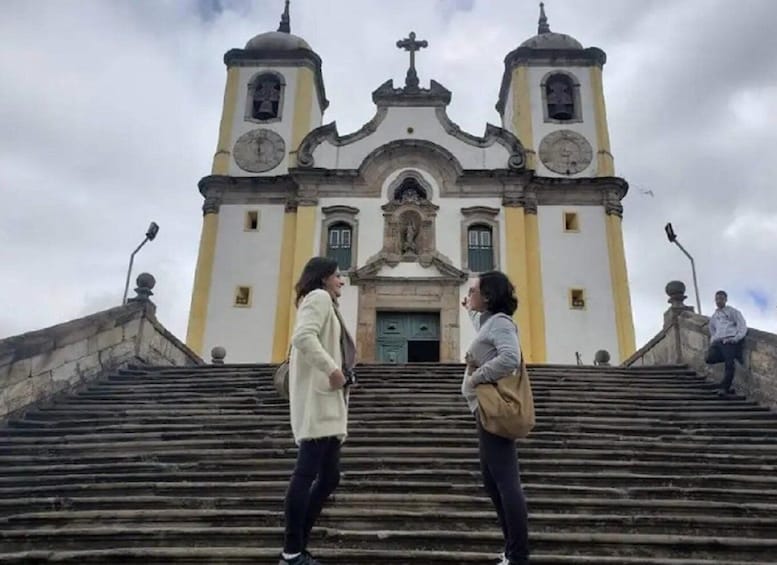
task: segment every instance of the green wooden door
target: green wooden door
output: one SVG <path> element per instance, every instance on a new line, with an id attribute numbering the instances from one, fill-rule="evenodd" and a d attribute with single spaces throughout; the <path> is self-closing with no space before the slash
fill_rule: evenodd
<path id="1" fill-rule="evenodd" d="M 401 364 L 414 360 L 408 358 L 408 341 L 440 342 L 440 326 L 438 313 L 386 312 L 379 312 L 377 316 L 376 357 L 377 362 Z"/>

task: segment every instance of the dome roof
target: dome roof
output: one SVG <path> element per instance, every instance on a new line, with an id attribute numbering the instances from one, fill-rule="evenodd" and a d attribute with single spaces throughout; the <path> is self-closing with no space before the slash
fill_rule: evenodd
<path id="1" fill-rule="evenodd" d="M 537 49 L 583 49 L 582 44 L 574 38 L 566 34 L 551 32 L 545 32 L 534 36 L 524 42 L 519 46 Z"/>
<path id="2" fill-rule="evenodd" d="M 247 50 L 262 50 L 289 51 L 299 49 L 303 49 L 312 50 L 311 46 L 302 38 L 293 34 L 280 31 L 272 31 L 259 34 L 254 37 L 247 42 L 245 48 Z"/>
<path id="3" fill-rule="evenodd" d="M 537 35 L 534 36 L 523 42 L 520 47 L 536 49 L 583 49 L 582 44 L 574 38 L 568 35 L 551 31 L 544 8 L 544 3 L 540 2 L 540 15 Z"/>

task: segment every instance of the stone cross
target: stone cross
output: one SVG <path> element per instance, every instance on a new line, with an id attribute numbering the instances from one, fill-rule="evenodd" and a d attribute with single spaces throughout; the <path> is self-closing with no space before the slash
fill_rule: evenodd
<path id="1" fill-rule="evenodd" d="M 396 45 L 398 48 L 406 50 L 410 53 L 410 66 L 407 73 L 405 83 L 406 88 L 413 90 L 417 90 L 419 87 L 419 81 L 415 67 L 415 53 L 421 49 L 428 47 L 428 42 L 425 40 L 416 41 L 416 33 L 411 31 L 408 38 L 397 41 Z"/>

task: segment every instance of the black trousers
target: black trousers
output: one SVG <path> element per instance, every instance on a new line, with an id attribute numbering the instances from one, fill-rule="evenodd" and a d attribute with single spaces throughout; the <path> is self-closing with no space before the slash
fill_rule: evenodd
<path id="1" fill-rule="evenodd" d="M 300 441 L 295 468 L 286 494 L 285 505 L 285 528 L 284 553 L 299 553 L 306 549 L 311 531 L 322 510 L 325 502 L 339 484 L 340 476 L 340 440 L 336 437 L 328 437 Z"/>
<path id="2" fill-rule="evenodd" d="M 731 387 L 735 373 L 735 359 L 743 365 L 743 339 L 738 342 L 730 343 L 716 342 L 711 344 L 708 350 L 705 360 L 707 364 L 712 364 L 725 363 L 723 380 L 720 384 L 720 389 L 727 392 Z"/>
<path id="3" fill-rule="evenodd" d="M 485 489 L 495 508 L 505 541 L 505 554 L 511 564 L 525 565 L 529 563 L 528 522 L 528 511 L 520 480 L 516 446 L 514 441 L 492 434 L 481 427 L 479 418 L 477 422 L 479 438 L 480 465 Z"/>

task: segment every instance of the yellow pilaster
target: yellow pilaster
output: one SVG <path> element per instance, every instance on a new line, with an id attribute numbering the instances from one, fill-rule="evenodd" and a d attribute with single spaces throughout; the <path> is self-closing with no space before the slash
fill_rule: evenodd
<path id="1" fill-rule="evenodd" d="M 287 210 L 284 216 L 282 232 L 281 252 L 278 273 L 279 271 L 273 339 L 272 362 L 279 363 L 284 360 L 288 352 L 289 342 L 291 313 L 294 311 L 292 307 L 294 278 L 293 274 L 296 228 L 297 217 L 296 210 Z"/>
<path id="2" fill-rule="evenodd" d="M 515 285 L 519 302 L 519 307 L 515 316 L 517 322 L 519 326 L 521 345 L 525 360 L 529 362 L 535 362 L 531 326 L 531 299 L 527 263 L 526 220 L 525 212 L 522 207 L 509 206 L 504 208 L 505 220 L 506 254 L 506 274 Z"/>
<path id="3" fill-rule="evenodd" d="M 217 150 L 214 159 L 212 170 L 212 174 L 227 175 L 229 168 L 229 159 L 231 155 L 232 141 L 232 132 L 238 96 L 239 67 L 230 67 L 227 72 L 227 81 L 224 97 L 222 119 L 220 124 Z"/>
<path id="4" fill-rule="evenodd" d="M 594 107 L 594 115 L 598 148 L 597 155 L 597 176 L 601 177 L 606 176 L 614 176 L 614 166 L 613 157 L 611 151 L 603 88 L 602 73 L 601 67 L 597 66 L 592 66 L 590 70 L 590 74 Z"/>
<path id="5" fill-rule="evenodd" d="M 212 279 L 218 228 L 218 204 L 215 211 L 209 211 L 204 215 L 190 309 L 190 313 L 187 331 L 187 345 L 202 356 L 210 288 Z M 218 143 L 211 174 L 224 175 L 228 174 L 231 145 L 232 126 L 236 109 L 237 101 L 239 72 L 238 68 L 228 68 L 222 115 L 220 126 Z"/>
<path id="6" fill-rule="evenodd" d="M 540 252 L 538 218 L 536 213 L 525 213 L 526 241 L 526 264 L 529 300 L 531 345 L 532 361 L 536 363 L 544 363 L 546 359 L 545 315 L 544 306 Z M 524 302 L 524 306 L 528 303 Z"/>
<path id="7" fill-rule="evenodd" d="M 630 297 L 623 239 L 621 218 L 616 214 L 606 214 L 606 230 L 611 280 L 615 310 L 615 318 L 619 349 L 619 360 L 622 361 L 629 357 L 636 350 L 635 335 Z"/>
<path id="8" fill-rule="evenodd" d="M 530 69 L 525 66 L 518 66 L 513 71 L 512 84 L 513 82 L 513 129 L 516 134 L 523 145 L 526 153 L 526 168 L 531 169 L 535 169 L 536 157 L 534 146 L 531 107 L 531 91 L 528 74 Z"/>
<path id="9" fill-rule="evenodd" d="M 293 257 L 292 278 L 292 282 L 290 286 L 293 286 L 299 278 L 305 265 L 314 254 L 313 249 L 314 245 L 315 225 L 317 206 L 305 205 L 300 205 L 297 210 L 295 232 L 295 244 Z M 289 314 L 289 325 L 287 334 L 290 338 L 293 331 L 296 314 L 296 309 L 294 304 L 295 294 L 293 288 L 290 288 L 290 294 L 289 303 L 290 307 Z"/>
<path id="10" fill-rule="evenodd" d="M 296 166 L 296 156 L 297 150 L 305 137 L 312 129 L 311 119 L 314 91 L 314 75 L 312 70 L 306 67 L 299 67 L 298 71 L 297 88 L 294 107 L 294 114 L 292 128 L 292 134 L 290 146 L 290 152 L 289 167 Z"/>

